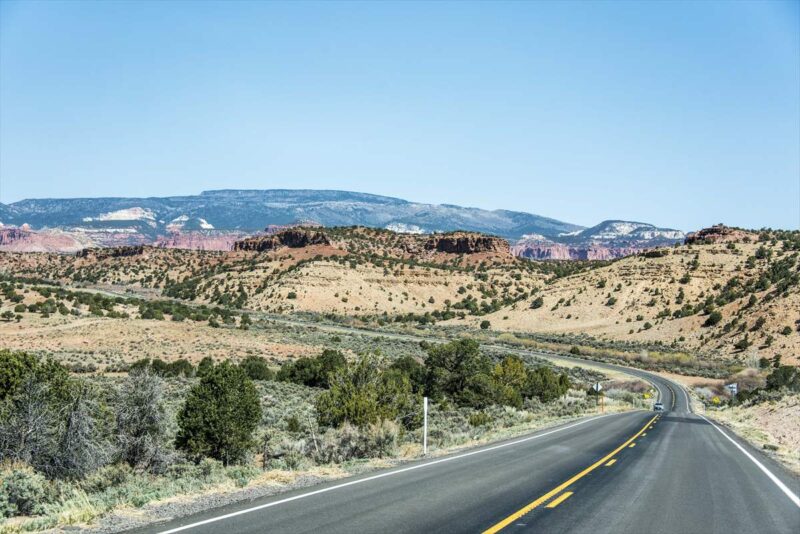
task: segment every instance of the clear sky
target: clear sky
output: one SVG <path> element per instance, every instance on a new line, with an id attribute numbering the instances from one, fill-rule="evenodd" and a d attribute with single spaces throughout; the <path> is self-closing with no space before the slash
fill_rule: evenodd
<path id="1" fill-rule="evenodd" d="M 528 211 L 587 226 L 612 217 L 689 230 L 719 222 L 742 226 L 800 227 L 800 2 L 520 2 L 514 3 L 336 2 L 18 2 L 2 0 L 0 4 L 0 201 L 7 203 L 25 198 L 97 196 L 166 196 L 226 188 L 318 188 L 362 191 L 419 201 Z"/>

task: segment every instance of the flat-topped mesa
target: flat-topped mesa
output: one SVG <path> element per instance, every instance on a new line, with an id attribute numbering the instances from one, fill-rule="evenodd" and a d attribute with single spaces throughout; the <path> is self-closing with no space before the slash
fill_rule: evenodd
<path id="1" fill-rule="evenodd" d="M 723 243 L 743 241 L 757 239 L 757 236 L 750 232 L 735 228 L 728 227 L 722 224 L 718 224 L 711 227 L 702 229 L 688 234 L 685 239 L 685 244 Z"/>
<path id="2" fill-rule="evenodd" d="M 273 224 L 268 225 L 264 230 L 265 234 L 272 235 L 291 229 L 304 228 L 309 229 L 317 229 L 325 227 L 322 224 L 312 220 L 299 220 L 292 223 L 283 225 Z"/>
<path id="3" fill-rule="evenodd" d="M 298 228 L 284 230 L 273 235 L 257 236 L 241 240 L 234 243 L 233 251 L 249 251 L 262 252 L 275 250 L 282 247 L 299 248 L 315 245 L 330 245 L 331 241 L 323 232 Z"/>
<path id="4" fill-rule="evenodd" d="M 497 253 L 508 254 L 510 251 L 509 242 L 501 238 L 477 233 L 457 232 L 455 233 L 434 235 L 429 237 L 425 245 L 425 250 L 447 253 L 459 254 L 490 253 Z"/>
<path id="5" fill-rule="evenodd" d="M 76 256 L 80 258 L 89 258 L 98 259 L 126 257 L 141 255 L 145 253 L 146 249 L 151 248 L 144 245 L 132 245 L 128 246 L 124 246 L 104 248 L 86 248 L 81 250 L 76 253 Z"/>

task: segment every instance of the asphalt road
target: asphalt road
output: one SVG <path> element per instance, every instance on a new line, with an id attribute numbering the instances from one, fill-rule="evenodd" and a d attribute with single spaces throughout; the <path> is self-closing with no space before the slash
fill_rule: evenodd
<path id="1" fill-rule="evenodd" d="M 675 384 L 644 371 L 624 369 L 651 381 L 657 388 L 667 411 L 661 414 L 641 411 L 588 418 L 526 436 L 461 453 L 210 511 L 155 526 L 140 532 L 247 533 L 497 532 L 686 533 L 800 533 L 800 480 L 729 432 L 691 412 L 685 391 Z M 597 366 L 620 369 L 615 366 L 591 362 Z"/>

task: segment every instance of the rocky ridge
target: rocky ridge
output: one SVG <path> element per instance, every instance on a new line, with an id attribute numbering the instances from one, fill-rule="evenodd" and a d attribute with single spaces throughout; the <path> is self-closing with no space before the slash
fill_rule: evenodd
<path id="1" fill-rule="evenodd" d="M 297 228 L 284 230 L 272 235 L 265 235 L 248 238 L 235 242 L 233 246 L 233 251 L 251 251 L 260 252 L 276 250 L 283 247 L 296 248 L 301 248 L 314 245 L 330 245 L 331 241 L 326 234 L 320 231 Z"/>

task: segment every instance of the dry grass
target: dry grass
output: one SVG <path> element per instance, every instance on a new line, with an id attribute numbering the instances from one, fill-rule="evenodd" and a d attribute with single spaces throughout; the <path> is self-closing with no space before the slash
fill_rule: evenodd
<path id="1" fill-rule="evenodd" d="M 277 361 L 314 354 L 318 351 L 312 346 L 285 341 L 281 335 L 256 329 L 246 331 L 228 328 L 211 328 L 206 323 L 101 318 L 54 315 L 46 319 L 34 314 L 27 314 L 22 322 L 0 322 L 0 336 L 3 348 L 50 353 L 64 363 L 94 364 L 102 368 L 109 365 L 133 362 L 142 358 L 159 358 L 169 361 L 184 357 L 195 363 L 207 355 L 219 360 L 243 358 L 250 354 L 260 355 Z"/>
<path id="2" fill-rule="evenodd" d="M 745 280 L 757 278 L 765 267 L 764 263 L 750 270 L 744 264 L 760 245 L 740 243 L 732 251 L 721 245 L 684 246 L 673 248 L 668 256 L 658 258 L 628 257 L 604 267 L 560 279 L 545 287 L 541 294 L 545 303 L 538 309 L 529 309 L 530 299 L 481 318 L 468 318 L 466 322 L 475 327 L 482 319 L 490 319 L 493 329 L 512 332 L 519 332 L 588 334 L 600 340 L 617 340 L 650 343 L 658 341 L 668 344 L 674 343 L 684 350 L 702 353 L 704 358 L 743 360 L 782 353 L 785 363 L 800 364 L 800 335 L 795 331 L 787 336 L 780 333 L 785 326 L 793 327 L 800 318 L 800 288 L 791 288 L 788 295 L 768 302 L 761 302 L 767 292 L 755 293 L 759 302 L 751 308 L 746 307 L 747 296 L 722 307 L 723 322 L 713 328 L 703 327 L 706 317 L 704 313 L 667 321 L 656 316 L 667 307 L 673 311 L 680 307 L 675 302 L 681 289 L 684 293 L 684 302 L 694 304 L 713 294 L 733 276 Z M 723 324 L 740 312 L 750 328 L 760 316 L 767 320 L 764 327 L 748 335 L 755 344 L 744 352 L 739 351 L 732 345 L 744 335 L 735 329 L 728 333 L 722 333 Z M 762 346 L 769 335 L 775 339 L 770 347 Z M 690 268 L 695 256 L 699 259 L 697 269 Z M 679 281 L 687 272 L 691 278 L 684 284 Z M 617 300 L 609 306 L 610 296 Z M 454 319 L 453 324 L 464 323 Z"/>

